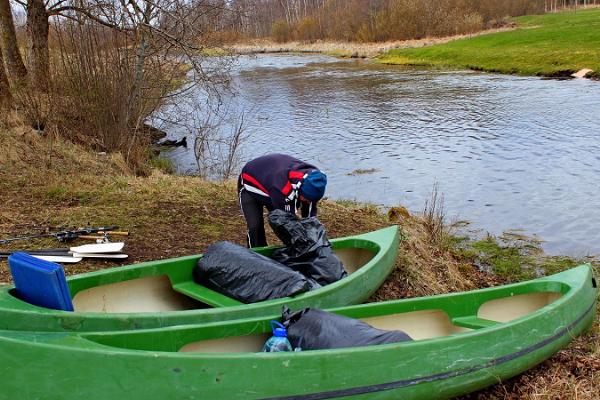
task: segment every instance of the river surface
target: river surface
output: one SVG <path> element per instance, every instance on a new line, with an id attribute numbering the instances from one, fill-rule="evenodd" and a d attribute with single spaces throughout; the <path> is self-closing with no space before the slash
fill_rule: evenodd
<path id="1" fill-rule="evenodd" d="M 443 205 L 448 221 L 469 220 L 472 226 L 498 235 L 505 231 L 517 231 L 540 238 L 547 253 L 578 256 L 600 255 L 600 83 L 581 79 L 564 81 L 460 71 L 439 71 L 380 65 L 366 61 L 342 60 L 320 55 L 262 55 L 254 57 L 241 57 L 233 71 L 234 93 L 228 95 L 234 111 L 245 112 L 246 132 L 250 135 L 243 143 L 243 161 L 271 152 L 288 153 L 315 164 L 328 174 L 327 197 L 363 201 L 387 206 L 402 205 L 413 211 L 422 211 L 435 183 L 444 198 Z M 196 165 L 193 149 L 179 148 L 168 153 L 181 173 L 194 173 Z M 172 139 L 182 137 L 181 131 L 173 129 L 168 132 Z M 372 170 L 368 173 L 356 174 L 356 170 Z"/>

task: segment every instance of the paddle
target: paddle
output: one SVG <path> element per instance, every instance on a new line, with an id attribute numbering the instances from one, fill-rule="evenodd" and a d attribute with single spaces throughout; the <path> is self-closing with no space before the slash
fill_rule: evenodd
<path id="1" fill-rule="evenodd" d="M 115 235 L 122 236 L 128 236 L 130 232 L 126 231 L 103 231 L 98 233 L 102 233 L 102 235 L 81 235 L 77 238 L 84 239 L 101 241 L 97 243 L 100 243 L 104 242 L 105 243 L 109 241 L 109 236 Z"/>
<path id="2" fill-rule="evenodd" d="M 108 242 L 110 243 L 89 244 L 80 246 L 72 247 L 69 249 L 71 252 L 82 253 L 117 253 L 121 251 L 124 246 L 124 242 Z"/>
<path id="3" fill-rule="evenodd" d="M 116 253 L 87 253 L 65 252 L 61 251 L 51 252 L 40 251 L 18 250 L 20 251 L 8 252 L 0 252 L 0 258 L 7 258 L 12 254 L 16 252 L 23 252 L 33 256 L 51 261 L 53 261 L 48 258 L 66 258 L 91 258 L 114 259 L 124 259 L 128 258 L 128 254 Z"/>
<path id="4" fill-rule="evenodd" d="M 47 261 L 59 263 L 76 263 L 81 261 L 83 257 L 74 257 L 70 255 L 54 255 L 40 254 L 36 254 L 26 253 L 38 258 Z M 12 254 L 8 253 L 0 253 L 0 258 L 7 258 Z"/>
<path id="5" fill-rule="evenodd" d="M 120 242 L 115 243 L 106 243 L 85 245 L 68 248 L 40 249 L 38 250 L 20 250 L 0 252 L 0 258 L 5 258 L 17 251 L 21 251 L 40 258 L 43 257 L 63 257 L 72 258 L 63 262 L 78 262 L 70 260 L 73 259 L 89 258 L 120 259 L 126 259 L 129 255 L 118 253 L 124 248 L 124 243 Z M 49 261 L 54 261 L 49 259 L 45 258 Z"/>
<path id="6" fill-rule="evenodd" d="M 81 253 L 73 252 L 72 255 L 73 257 L 92 258 L 113 259 L 124 259 L 128 258 L 128 254 L 118 253 Z"/>
<path id="7" fill-rule="evenodd" d="M 116 242 L 112 243 L 93 244 L 78 246 L 67 248 L 34 249 L 26 250 L 22 251 L 29 252 L 33 252 L 41 254 L 52 253 L 67 253 L 71 252 L 84 253 L 91 253 L 95 254 L 102 253 L 117 253 L 122 250 L 124 246 L 124 242 Z"/>
<path id="8" fill-rule="evenodd" d="M 60 232 L 36 234 L 27 236 L 15 237 L 4 239 L 0 239 L 0 244 L 5 244 L 13 241 L 24 240 L 37 239 L 35 238 L 53 237 L 63 242 L 70 241 L 79 237 L 83 235 L 88 235 L 96 233 L 103 233 L 108 231 L 114 233 L 118 226 L 109 226 L 107 227 L 92 227 L 69 230 L 60 231 Z M 122 231 L 120 234 L 124 234 Z"/>

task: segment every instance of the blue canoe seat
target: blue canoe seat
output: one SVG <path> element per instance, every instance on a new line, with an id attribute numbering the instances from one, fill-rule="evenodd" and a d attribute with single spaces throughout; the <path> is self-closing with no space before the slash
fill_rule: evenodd
<path id="1" fill-rule="evenodd" d="M 42 307 L 59 310 L 70 311 L 74 311 L 70 293 L 62 266 L 56 263 L 42 260 L 25 253 L 19 252 L 12 254 L 8 259 L 9 267 L 12 275 L 16 290 L 17 297 L 31 304 Z"/>

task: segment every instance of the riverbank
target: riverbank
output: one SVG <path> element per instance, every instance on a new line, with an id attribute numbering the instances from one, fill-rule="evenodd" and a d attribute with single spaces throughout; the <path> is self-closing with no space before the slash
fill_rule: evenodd
<path id="1" fill-rule="evenodd" d="M 502 32 L 471 38 L 457 40 L 442 44 L 416 49 L 395 49 L 378 58 L 380 62 L 389 64 L 462 68 L 500 73 L 552 77 L 567 77 L 583 69 L 590 69 L 595 72 L 588 73 L 587 77 L 600 78 L 600 9 L 594 8 L 585 10 L 570 11 L 541 15 L 519 17 L 513 19 L 519 29 L 508 32 Z"/>
<path id="2" fill-rule="evenodd" d="M 126 248 L 130 263 L 203 252 L 210 243 L 221 240 L 230 240 L 240 244 L 245 242 L 244 223 L 239 211 L 234 182 L 217 183 L 204 181 L 196 177 L 168 175 L 155 169 L 148 177 L 134 177 L 120 157 L 91 152 L 57 137 L 43 136 L 23 126 L 15 125 L 8 129 L 0 127 L 0 203 L 0 238 L 34 232 L 44 227 L 98 226 L 115 224 L 131 232 Z M 432 207 L 422 215 L 412 215 L 399 205 L 386 213 L 374 206 L 324 200 L 319 216 L 327 228 L 330 238 L 369 231 L 392 224 L 398 224 L 407 238 L 401 244 L 395 270 L 370 301 L 377 301 L 473 289 L 530 278 L 541 272 L 551 273 L 571 266 L 580 261 L 559 257 L 547 257 L 532 244 L 521 238 L 507 238 L 513 243 L 504 243 L 492 238 L 471 242 L 452 235 L 449 227 L 441 224 L 441 216 Z M 578 339 L 552 358 L 526 373 L 465 398 L 493 399 L 499 398 L 566 398 L 595 399 L 600 361 L 599 320 L 597 316 L 592 333 Z M 65 267 L 67 275 L 120 265 L 111 262 L 87 261 Z M 57 245 L 48 239 L 32 242 L 15 242 L 13 248 L 51 247 Z M 0 261 L 0 282 L 10 282 L 6 261 Z M 272 234 L 268 232 L 270 243 L 277 242 Z M 493 274 L 481 271 L 489 269 Z"/>
<path id="3" fill-rule="evenodd" d="M 230 48 L 231 52 L 237 54 L 287 53 L 319 53 L 339 57 L 352 58 L 371 58 L 387 52 L 393 49 L 404 48 L 417 48 L 450 42 L 450 41 L 512 30 L 514 27 L 512 24 L 505 27 L 486 30 L 478 33 L 437 38 L 428 38 L 412 40 L 361 43 L 357 42 L 346 42 L 324 41 L 319 40 L 313 43 L 295 41 L 282 43 L 277 43 L 273 41 L 265 39 L 259 39 L 248 42 L 233 44 Z"/>

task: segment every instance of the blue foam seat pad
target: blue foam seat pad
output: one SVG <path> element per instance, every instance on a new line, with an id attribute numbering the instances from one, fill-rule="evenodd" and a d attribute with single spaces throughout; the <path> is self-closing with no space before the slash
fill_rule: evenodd
<path id="1" fill-rule="evenodd" d="M 20 299 L 37 306 L 66 311 L 74 311 L 70 293 L 62 266 L 56 263 L 42 260 L 25 253 L 19 252 L 13 254 L 7 259 L 16 289 L 17 295 Z"/>

